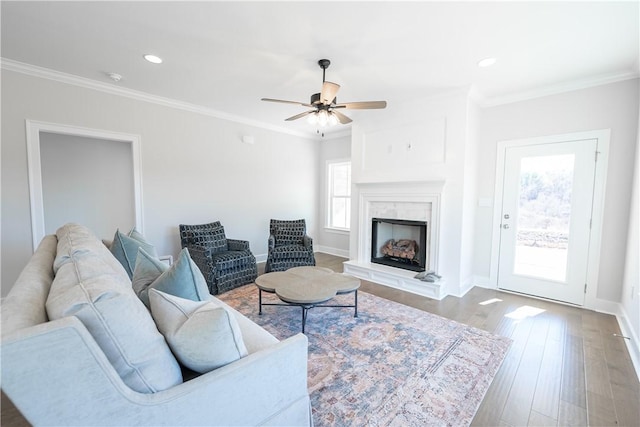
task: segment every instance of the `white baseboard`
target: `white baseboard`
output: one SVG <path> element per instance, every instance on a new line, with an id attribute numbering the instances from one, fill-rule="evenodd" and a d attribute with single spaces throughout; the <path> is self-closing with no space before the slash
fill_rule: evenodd
<path id="1" fill-rule="evenodd" d="M 347 250 L 335 248 L 319 245 L 314 245 L 317 252 L 320 252 L 340 257 L 346 258 L 348 259 L 350 255 L 348 248 Z"/>
<path id="2" fill-rule="evenodd" d="M 611 301 L 600 299 L 595 299 L 592 307 L 588 307 L 585 305 L 586 308 L 590 308 L 597 312 L 618 316 L 621 314 L 622 305 L 618 303 Z"/>
<path id="3" fill-rule="evenodd" d="M 474 286 L 474 281 L 473 277 L 470 277 L 463 281 L 462 282 L 459 288 L 456 292 L 450 292 L 453 290 L 449 290 L 448 294 L 451 295 L 461 298 L 465 296 Z"/>
<path id="4" fill-rule="evenodd" d="M 639 381 L 640 381 L 640 347 L 637 335 L 632 326 L 628 315 L 623 305 L 619 303 L 615 303 L 617 306 L 617 313 L 609 313 L 615 315 L 619 325 L 622 335 L 631 339 L 620 338 L 624 340 L 628 350 Z"/>
<path id="5" fill-rule="evenodd" d="M 495 289 L 495 287 L 490 284 L 490 278 L 487 276 L 473 276 L 473 283 L 474 285 L 482 288 L 491 289 Z"/>

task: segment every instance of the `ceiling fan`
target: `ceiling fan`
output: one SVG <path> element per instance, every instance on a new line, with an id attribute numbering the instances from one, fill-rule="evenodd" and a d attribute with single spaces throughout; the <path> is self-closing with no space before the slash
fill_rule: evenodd
<path id="1" fill-rule="evenodd" d="M 322 126 L 329 125 L 334 125 L 338 123 L 345 124 L 352 122 L 352 119 L 337 110 L 344 109 L 382 109 L 386 107 L 386 101 L 376 101 L 354 102 L 337 104 L 336 94 L 340 88 L 340 85 L 325 80 L 325 73 L 330 64 L 330 60 L 326 59 L 320 59 L 317 64 L 323 69 L 323 85 L 320 93 L 316 93 L 311 95 L 309 103 L 266 98 L 260 99 L 263 101 L 294 104 L 312 108 L 312 109 L 285 119 L 285 121 L 292 121 L 307 116 L 310 123 Z"/>

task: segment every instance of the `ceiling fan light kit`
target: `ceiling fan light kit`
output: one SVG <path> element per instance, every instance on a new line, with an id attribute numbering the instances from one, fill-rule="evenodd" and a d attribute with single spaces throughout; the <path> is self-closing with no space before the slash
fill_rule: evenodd
<path id="1" fill-rule="evenodd" d="M 336 96 L 339 89 L 340 85 L 325 80 L 326 69 L 330 66 L 330 60 L 326 59 L 319 59 L 318 64 L 323 71 L 323 82 L 321 92 L 312 94 L 308 103 L 267 98 L 262 98 L 262 101 L 294 104 L 312 108 L 312 109 L 285 119 L 285 121 L 292 121 L 307 116 L 307 122 L 312 125 L 321 127 L 338 125 L 338 123 L 345 124 L 352 122 L 351 118 L 336 110 L 341 109 L 381 109 L 386 108 L 386 101 L 372 101 L 356 102 L 337 104 L 337 100 Z"/>

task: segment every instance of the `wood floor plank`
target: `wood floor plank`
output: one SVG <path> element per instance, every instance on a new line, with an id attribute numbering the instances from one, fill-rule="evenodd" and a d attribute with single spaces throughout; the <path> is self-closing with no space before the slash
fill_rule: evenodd
<path id="1" fill-rule="evenodd" d="M 581 407 L 586 409 L 586 387 L 584 375 L 585 370 L 584 365 L 584 359 L 583 342 L 582 337 L 575 336 L 569 333 L 565 339 L 565 346 L 563 362 L 561 392 L 561 399 L 576 406 Z"/>
<path id="2" fill-rule="evenodd" d="M 533 323 L 510 391 L 502 414 L 501 419 L 510 424 L 515 426 L 526 425 L 530 417 L 533 402 L 542 359 L 544 354 L 545 344 L 549 326 L 548 320 L 543 317 L 536 317 L 528 320 Z"/>
<path id="3" fill-rule="evenodd" d="M 640 385 L 630 388 L 623 387 L 617 384 L 611 384 L 612 393 L 615 410 L 619 426 L 632 426 L 637 427 L 640 423 L 640 390 L 639 392 Z"/>
<path id="4" fill-rule="evenodd" d="M 563 343 L 557 340 L 549 339 L 545 347 L 536 386 L 534 398 L 532 404 L 532 410 L 540 414 L 557 421 L 558 417 L 560 397 L 560 393 L 562 381 L 562 364 L 564 348 Z"/>
<path id="5" fill-rule="evenodd" d="M 527 425 L 531 426 L 544 427 L 554 427 L 558 425 L 557 420 L 541 414 L 534 410 L 532 410 L 528 421 Z"/>
<path id="6" fill-rule="evenodd" d="M 586 408 L 574 405 L 561 399 L 559 406 L 558 426 L 570 426 L 583 427 L 588 425 L 587 413 Z"/>
<path id="7" fill-rule="evenodd" d="M 587 411 L 588 423 L 589 425 L 598 426 L 614 426 L 618 425 L 616 413 L 612 398 L 596 394 L 590 391 L 587 392 L 588 406 Z"/>
<path id="8" fill-rule="evenodd" d="M 605 398 L 612 398 L 612 394 L 609 373 L 603 350 L 593 350 L 589 357 L 585 357 L 585 366 L 586 388 L 587 391 Z M 601 351 L 601 355 L 598 355 L 597 351 Z"/>

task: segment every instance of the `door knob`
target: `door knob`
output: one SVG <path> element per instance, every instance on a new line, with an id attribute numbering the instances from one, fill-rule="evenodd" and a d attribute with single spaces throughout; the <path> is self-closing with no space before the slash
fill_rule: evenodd
<path id="1" fill-rule="evenodd" d="M 509 229 L 509 224 L 503 224 L 502 227 L 504 229 Z"/>
<path id="2" fill-rule="evenodd" d="M 505 219 L 509 219 L 510 217 L 510 215 L 509 214 L 505 214 L 504 217 Z"/>

